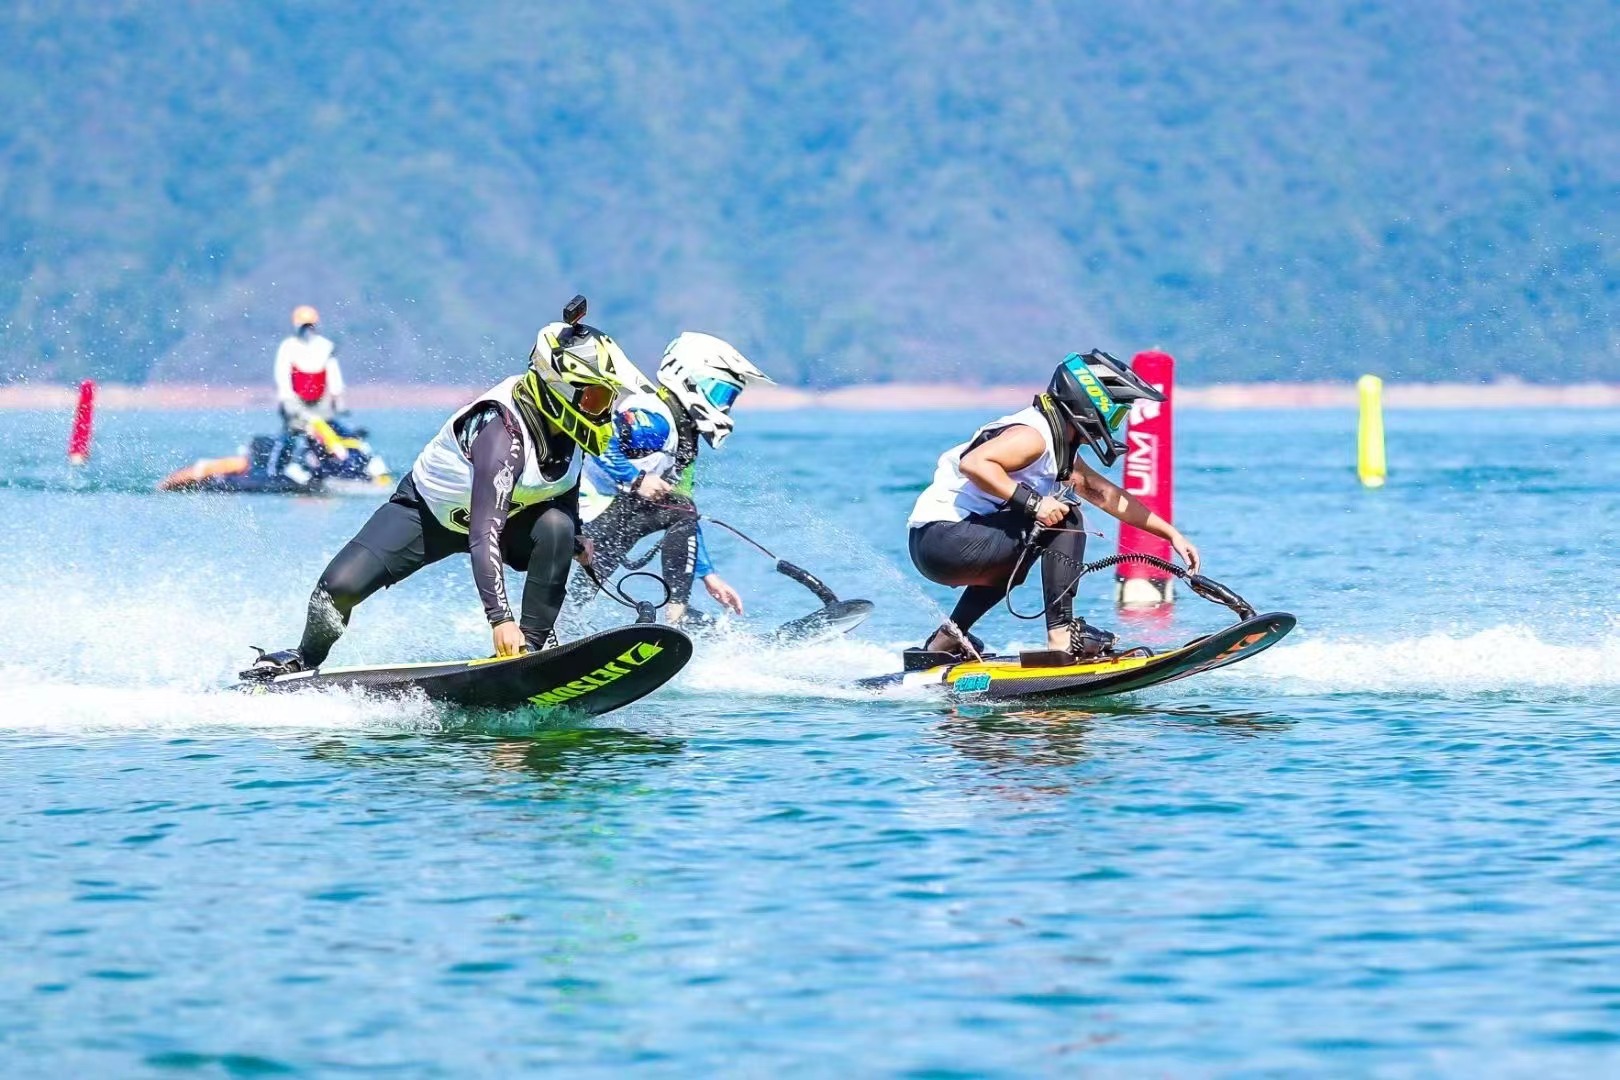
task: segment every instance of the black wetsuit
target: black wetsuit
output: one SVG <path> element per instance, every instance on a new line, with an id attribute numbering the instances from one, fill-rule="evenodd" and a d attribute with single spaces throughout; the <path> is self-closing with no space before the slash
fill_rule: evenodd
<path id="1" fill-rule="evenodd" d="M 949 617 L 963 633 L 1025 579 L 1031 566 L 1040 561 L 1048 629 L 1061 627 L 1073 619 L 1073 587 L 1078 576 L 1076 567 L 1083 562 L 1086 536 L 1079 507 L 1072 509 L 1056 529 L 1040 529 L 1033 543 L 1037 551 L 1025 551 L 1025 538 L 1034 523 L 1019 510 L 1005 509 L 956 521 L 933 521 L 910 529 L 909 550 L 914 566 L 931 581 L 953 587 L 966 587 Z M 1048 549 L 1055 557 L 1040 557 Z"/>
<path id="2" fill-rule="evenodd" d="M 470 552 L 473 576 L 490 625 L 514 619 L 507 595 L 503 565 L 527 572 L 518 624 L 531 647 L 540 648 L 548 639 L 562 605 L 578 528 L 578 484 L 559 497 L 508 516 L 513 477 L 523 470 L 522 420 L 493 401 L 463 418 L 456 435 L 472 462 L 473 480 L 466 534 L 444 526 L 421 498 L 409 473 L 392 496 L 328 564 L 312 596 L 300 649 L 306 668 L 321 665 L 345 627 L 353 608 L 381 588 L 396 584 L 426 565 L 455 554 Z M 549 440 L 535 437 L 547 475 L 561 475 L 569 465 L 574 445 L 559 435 Z"/>
<path id="3" fill-rule="evenodd" d="M 631 549 L 644 538 L 663 531 L 660 549 L 662 577 L 669 590 L 669 602 L 684 605 L 689 602 L 699 559 L 699 515 L 693 501 L 672 491 L 657 503 L 632 494 L 619 495 L 603 513 L 583 528 L 594 544 L 593 567 L 600 578 L 606 581 L 621 565 Z M 679 402 L 670 397 L 665 403 L 675 421 L 677 441 L 673 462 L 663 477 L 672 482 L 697 460 L 699 446 L 696 425 Z M 582 575 L 576 578 L 569 599 L 581 604 L 590 598 L 594 584 Z"/>
<path id="4" fill-rule="evenodd" d="M 684 497 L 671 492 L 657 503 L 632 494 L 621 495 L 597 518 L 584 527 L 594 546 L 593 568 L 604 581 L 617 570 L 636 543 L 653 533 L 664 532 L 660 547 L 662 578 L 668 587 L 670 602 L 685 605 L 690 601 L 697 563 L 699 516 L 694 504 Z M 593 583 L 583 576 L 576 578 L 572 598 L 580 603 L 589 598 Z"/>

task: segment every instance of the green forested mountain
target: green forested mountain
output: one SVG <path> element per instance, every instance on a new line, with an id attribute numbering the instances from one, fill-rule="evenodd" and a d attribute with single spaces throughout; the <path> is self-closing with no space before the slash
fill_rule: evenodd
<path id="1" fill-rule="evenodd" d="M 645 358 L 682 327 L 724 334 L 786 382 L 1034 378 L 1070 347 L 1171 348 L 1192 380 L 1343 378 L 1368 368 L 1407 378 L 1620 378 L 1620 6 L 1607 2 L 1412 0 L 1031 0 L 913 5 L 892 0 L 409 3 L 9 0 L 0 11 L 0 355 L 5 377 L 261 381 L 292 304 L 316 303 L 359 377 L 473 382 L 509 367 L 569 293 L 587 291 L 595 320 Z"/>

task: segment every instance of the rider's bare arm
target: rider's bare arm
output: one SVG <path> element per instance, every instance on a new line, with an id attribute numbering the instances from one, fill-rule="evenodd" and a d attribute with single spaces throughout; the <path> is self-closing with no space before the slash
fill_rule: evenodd
<path id="1" fill-rule="evenodd" d="M 1199 568 L 1199 557 L 1196 549 L 1175 526 L 1158 515 L 1147 506 L 1081 460 L 1076 459 L 1071 478 L 1076 495 L 1126 524 L 1143 530 L 1168 541 L 1193 571 Z"/>
<path id="2" fill-rule="evenodd" d="M 1045 442 L 1040 433 L 1026 425 L 1011 425 L 965 455 L 960 466 L 961 472 L 983 490 L 1005 502 L 1013 497 L 1017 484 L 1009 475 L 1032 464 L 1045 452 Z M 1060 500 L 1047 496 L 1038 500 L 1033 517 L 1043 526 L 1056 526 L 1067 514 L 1070 508 Z"/>
<path id="3" fill-rule="evenodd" d="M 1040 434 L 1028 425 L 1011 425 L 963 456 L 960 466 L 961 473 L 987 493 L 1003 501 L 1010 499 L 1017 484 L 1009 475 L 1034 463 L 1045 452 L 1045 444 Z"/>

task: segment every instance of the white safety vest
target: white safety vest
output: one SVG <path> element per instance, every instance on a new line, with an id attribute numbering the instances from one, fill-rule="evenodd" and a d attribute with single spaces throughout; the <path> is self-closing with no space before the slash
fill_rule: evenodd
<path id="1" fill-rule="evenodd" d="M 543 475 L 533 439 L 513 398 L 513 389 L 524 376 L 515 376 L 500 383 L 454 413 L 417 457 L 411 473 L 418 493 L 434 515 L 445 526 L 460 533 L 468 533 L 473 473 L 471 459 L 463 452 L 456 431 L 460 419 L 490 402 L 498 403 L 517 418 L 523 446 L 523 470 L 513 481 L 509 517 L 532 505 L 559 497 L 578 484 L 582 455 L 578 446 L 573 446 L 571 460 L 564 474 L 552 481 Z"/>
<path id="2" fill-rule="evenodd" d="M 318 333 L 313 333 L 306 339 L 293 334 L 283 340 L 277 350 L 274 365 L 274 374 L 279 402 L 288 412 L 295 415 L 313 415 L 330 420 L 335 414 L 335 401 L 344 394 L 345 388 L 340 366 L 335 356 L 333 342 Z"/>
<path id="3" fill-rule="evenodd" d="M 1040 496 L 1054 495 L 1059 489 L 1054 443 L 1050 426 L 1043 412 L 1033 405 L 1015 413 L 998 419 L 977 429 L 969 440 L 949 449 L 939 458 L 933 482 L 918 498 L 908 520 L 908 526 L 914 528 L 934 521 L 961 521 L 972 515 L 986 515 L 1004 508 L 1005 503 L 981 488 L 961 472 L 961 460 L 971 446 L 983 433 L 1018 425 L 1030 427 L 1040 433 L 1044 448 L 1042 454 L 1026 467 L 1009 473 L 1014 482 L 1026 484 Z"/>
<path id="4" fill-rule="evenodd" d="M 630 396 L 615 406 L 615 412 L 639 409 L 660 414 L 669 425 L 669 434 L 662 449 L 628 460 L 640 473 L 661 475 L 673 466 L 678 442 L 678 431 L 672 412 L 656 394 L 638 393 Z M 596 457 L 588 457 L 582 469 L 580 510 L 581 522 L 591 522 L 604 513 L 619 493 L 619 486 Z"/>

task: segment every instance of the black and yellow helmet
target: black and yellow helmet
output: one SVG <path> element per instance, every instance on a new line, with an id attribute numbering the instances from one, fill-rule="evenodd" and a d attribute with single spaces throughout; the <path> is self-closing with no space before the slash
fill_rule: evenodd
<path id="1" fill-rule="evenodd" d="M 612 411 L 615 400 L 621 395 L 651 389 L 651 385 L 609 335 L 575 320 L 549 324 L 539 332 L 530 357 L 530 368 L 513 392 L 537 407 L 542 416 L 593 456 L 604 453 L 612 436 Z M 583 316 L 583 302 L 579 303 L 579 316 Z"/>
<path id="2" fill-rule="evenodd" d="M 1053 423 L 1059 479 L 1066 479 L 1071 471 L 1074 454 L 1081 444 L 1090 447 L 1104 467 L 1111 466 L 1127 448 L 1113 436 L 1130 413 L 1131 403 L 1137 400 L 1164 401 L 1164 394 L 1148 384 L 1117 359 L 1099 349 L 1086 354 L 1071 353 L 1055 371 L 1046 393 L 1036 398 L 1036 403 Z"/>

